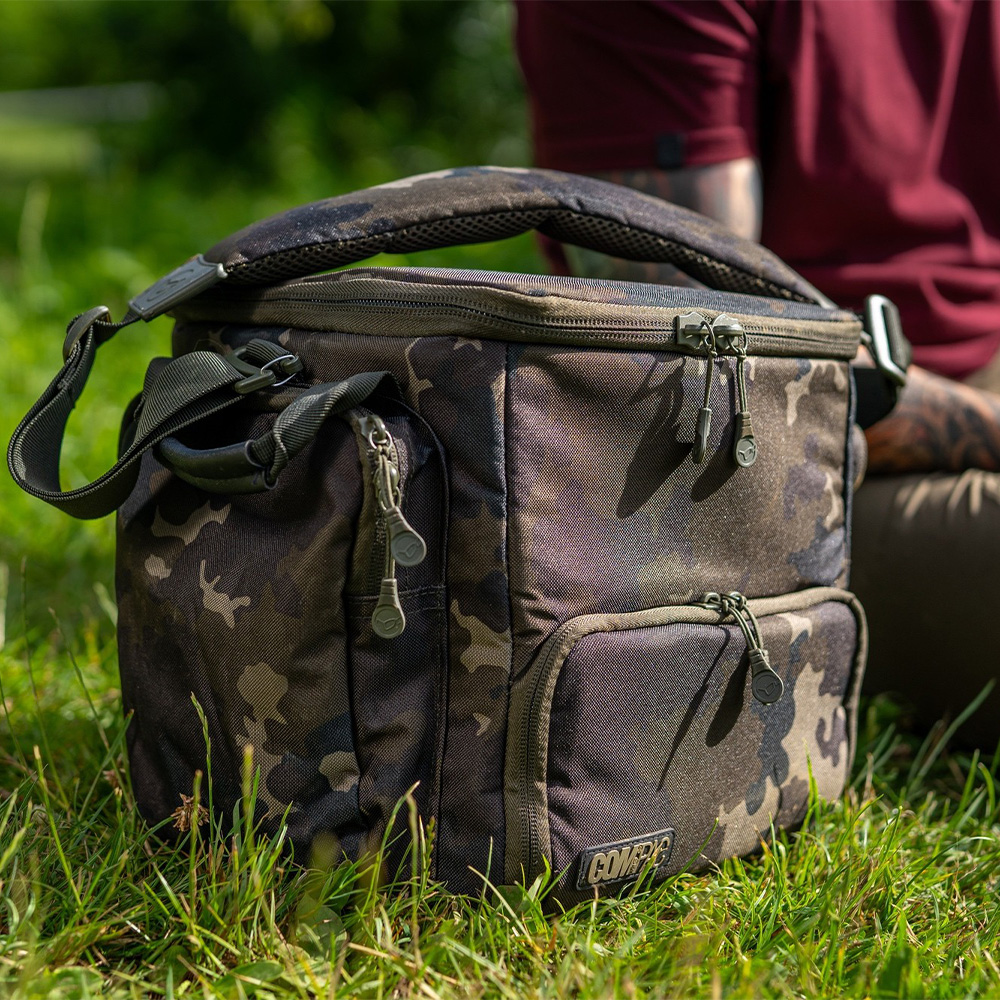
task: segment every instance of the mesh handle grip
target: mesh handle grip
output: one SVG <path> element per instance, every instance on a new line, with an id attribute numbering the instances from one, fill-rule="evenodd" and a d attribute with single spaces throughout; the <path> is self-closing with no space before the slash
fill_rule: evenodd
<path id="1" fill-rule="evenodd" d="M 696 213 L 625 187 L 591 178 L 546 170 L 474 167 L 421 175 L 305 205 L 262 220 L 221 241 L 204 255 L 206 261 L 222 265 L 233 283 L 261 284 L 298 277 L 360 261 L 381 252 L 407 252 L 511 237 L 533 229 L 557 240 L 632 260 L 669 263 L 712 288 L 833 306 L 825 297 L 772 253 Z"/>

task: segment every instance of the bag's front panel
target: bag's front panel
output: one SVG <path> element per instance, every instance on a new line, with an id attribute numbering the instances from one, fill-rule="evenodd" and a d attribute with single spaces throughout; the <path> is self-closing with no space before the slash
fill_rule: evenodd
<path id="1" fill-rule="evenodd" d="M 846 570 L 844 461 L 848 418 L 847 366 L 841 362 L 752 357 L 746 362 L 747 394 L 758 451 L 756 463 L 742 468 L 733 458 L 736 358 L 718 359 L 711 386 L 712 424 L 704 463 L 694 464 L 690 450 L 706 378 L 705 360 L 671 353 L 590 352 L 529 346 L 521 352 L 510 381 L 510 561 L 514 601 L 515 674 L 557 624 L 579 614 L 628 611 L 685 602 L 709 590 L 739 590 L 752 598 L 841 583 Z"/>

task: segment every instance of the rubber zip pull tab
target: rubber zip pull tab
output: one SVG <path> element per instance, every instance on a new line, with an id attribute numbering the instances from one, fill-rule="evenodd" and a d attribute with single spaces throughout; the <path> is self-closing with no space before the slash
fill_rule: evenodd
<path id="1" fill-rule="evenodd" d="M 695 464 L 701 464 L 706 456 L 711 426 L 712 411 L 709 405 L 711 393 L 712 381 L 717 353 L 714 333 L 709 326 L 707 332 L 706 341 L 707 363 L 703 404 L 698 412 L 695 439 L 692 455 L 692 459 Z"/>
<path id="2" fill-rule="evenodd" d="M 406 625 L 406 619 L 398 596 L 398 584 L 395 576 L 396 566 L 389 547 L 387 545 L 385 575 L 381 583 L 378 601 L 372 615 L 371 621 L 373 632 L 382 638 L 393 639 L 402 634 Z"/>
<path id="3" fill-rule="evenodd" d="M 751 689 L 755 699 L 765 705 L 774 703 L 782 697 L 784 686 L 782 680 L 770 665 L 768 651 L 763 647 L 758 621 L 748 606 L 746 597 L 738 591 L 725 594 L 710 592 L 704 595 L 699 605 L 718 612 L 722 618 L 731 617 L 741 629 L 747 646 L 751 677 Z"/>
<path id="4" fill-rule="evenodd" d="M 707 366 L 703 404 L 698 412 L 691 460 L 696 464 L 701 464 L 705 459 L 711 427 L 712 412 L 710 406 L 711 387 L 715 360 L 718 353 L 715 333 L 713 326 L 704 315 L 696 311 L 690 311 L 675 318 L 676 338 L 678 345 L 695 350 L 704 351 L 707 357 Z"/>
<path id="5" fill-rule="evenodd" d="M 738 399 L 738 411 L 735 418 L 735 433 L 732 453 L 734 461 L 741 467 L 749 467 L 756 461 L 758 452 L 748 407 L 745 370 L 748 362 L 745 346 L 741 346 L 736 349 L 736 372 Z"/>
<path id="6" fill-rule="evenodd" d="M 747 397 L 746 375 L 748 338 L 741 324 L 733 317 L 721 313 L 711 323 L 715 339 L 715 346 L 718 354 L 735 354 L 737 397 L 737 412 L 735 418 L 735 430 L 732 452 L 733 459 L 739 467 L 748 467 L 757 460 L 757 447 L 748 406 Z"/>
<path id="7" fill-rule="evenodd" d="M 377 501 L 384 518 L 388 539 L 388 549 L 393 560 L 406 567 L 412 567 L 421 563 L 425 557 L 427 550 L 425 541 L 406 519 L 401 510 L 402 496 L 399 467 L 394 458 L 393 440 L 382 418 L 372 414 L 370 418 L 373 426 L 367 438 L 376 455 L 374 483 Z"/>

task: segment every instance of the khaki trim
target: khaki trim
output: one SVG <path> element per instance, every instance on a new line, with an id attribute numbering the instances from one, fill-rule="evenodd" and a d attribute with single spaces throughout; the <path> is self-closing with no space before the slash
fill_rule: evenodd
<path id="1" fill-rule="evenodd" d="M 684 353 L 697 353 L 677 346 L 674 330 L 674 318 L 692 310 L 690 305 L 671 307 L 599 302 L 551 294 L 539 296 L 493 287 L 388 280 L 363 276 L 346 280 L 304 281 L 260 288 L 220 287 L 177 308 L 176 316 L 188 320 L 287 326 L 302 330 L 394 337 L 455 336 L 584 347 L 621 348 L 647 347 Z M 763 356 L 802 357 L 851 360 L 857 353 L 861 332 L 860 320 L 795 320 L 728 311 L 748 333 L 748 353 Z M 718 309 L 698 308 L 711 321 L 721 314 Z"/>

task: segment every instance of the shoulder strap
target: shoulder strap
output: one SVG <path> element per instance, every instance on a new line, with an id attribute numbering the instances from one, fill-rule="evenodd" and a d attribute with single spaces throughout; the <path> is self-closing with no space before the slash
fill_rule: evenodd
<path id="1" fill-rule="evenodd" d="M 115 510 L 129 495 L 137 479 L 141 456 L 160 440 L 211 414 L 239 402 L 241 397 L 232 387 L 248 376 L 220 355 L 203 351 L 188 353 L 164 365 L 144 389 L 139 409 L 135 414 L 134 434 L 115 464 L 95 481 L 74 490 L 63 491 L 60 486 L 59 461 L 66 424 L 91 370 L 98 347 L 121 328 L 138 318 L 131 314 L 119 325 L 96 319 L 93 314 L 106 317 L 108 311 L 102 307 L 76 319 L 69 329 L 75 339 L 60 371 L 15 430 L 8 447 L 8 465 L 15 482 L 26 492 L 76 517 L 93 519 Z M 84 317 L 90 317 L 85 330 L 74 329 Z"/>

